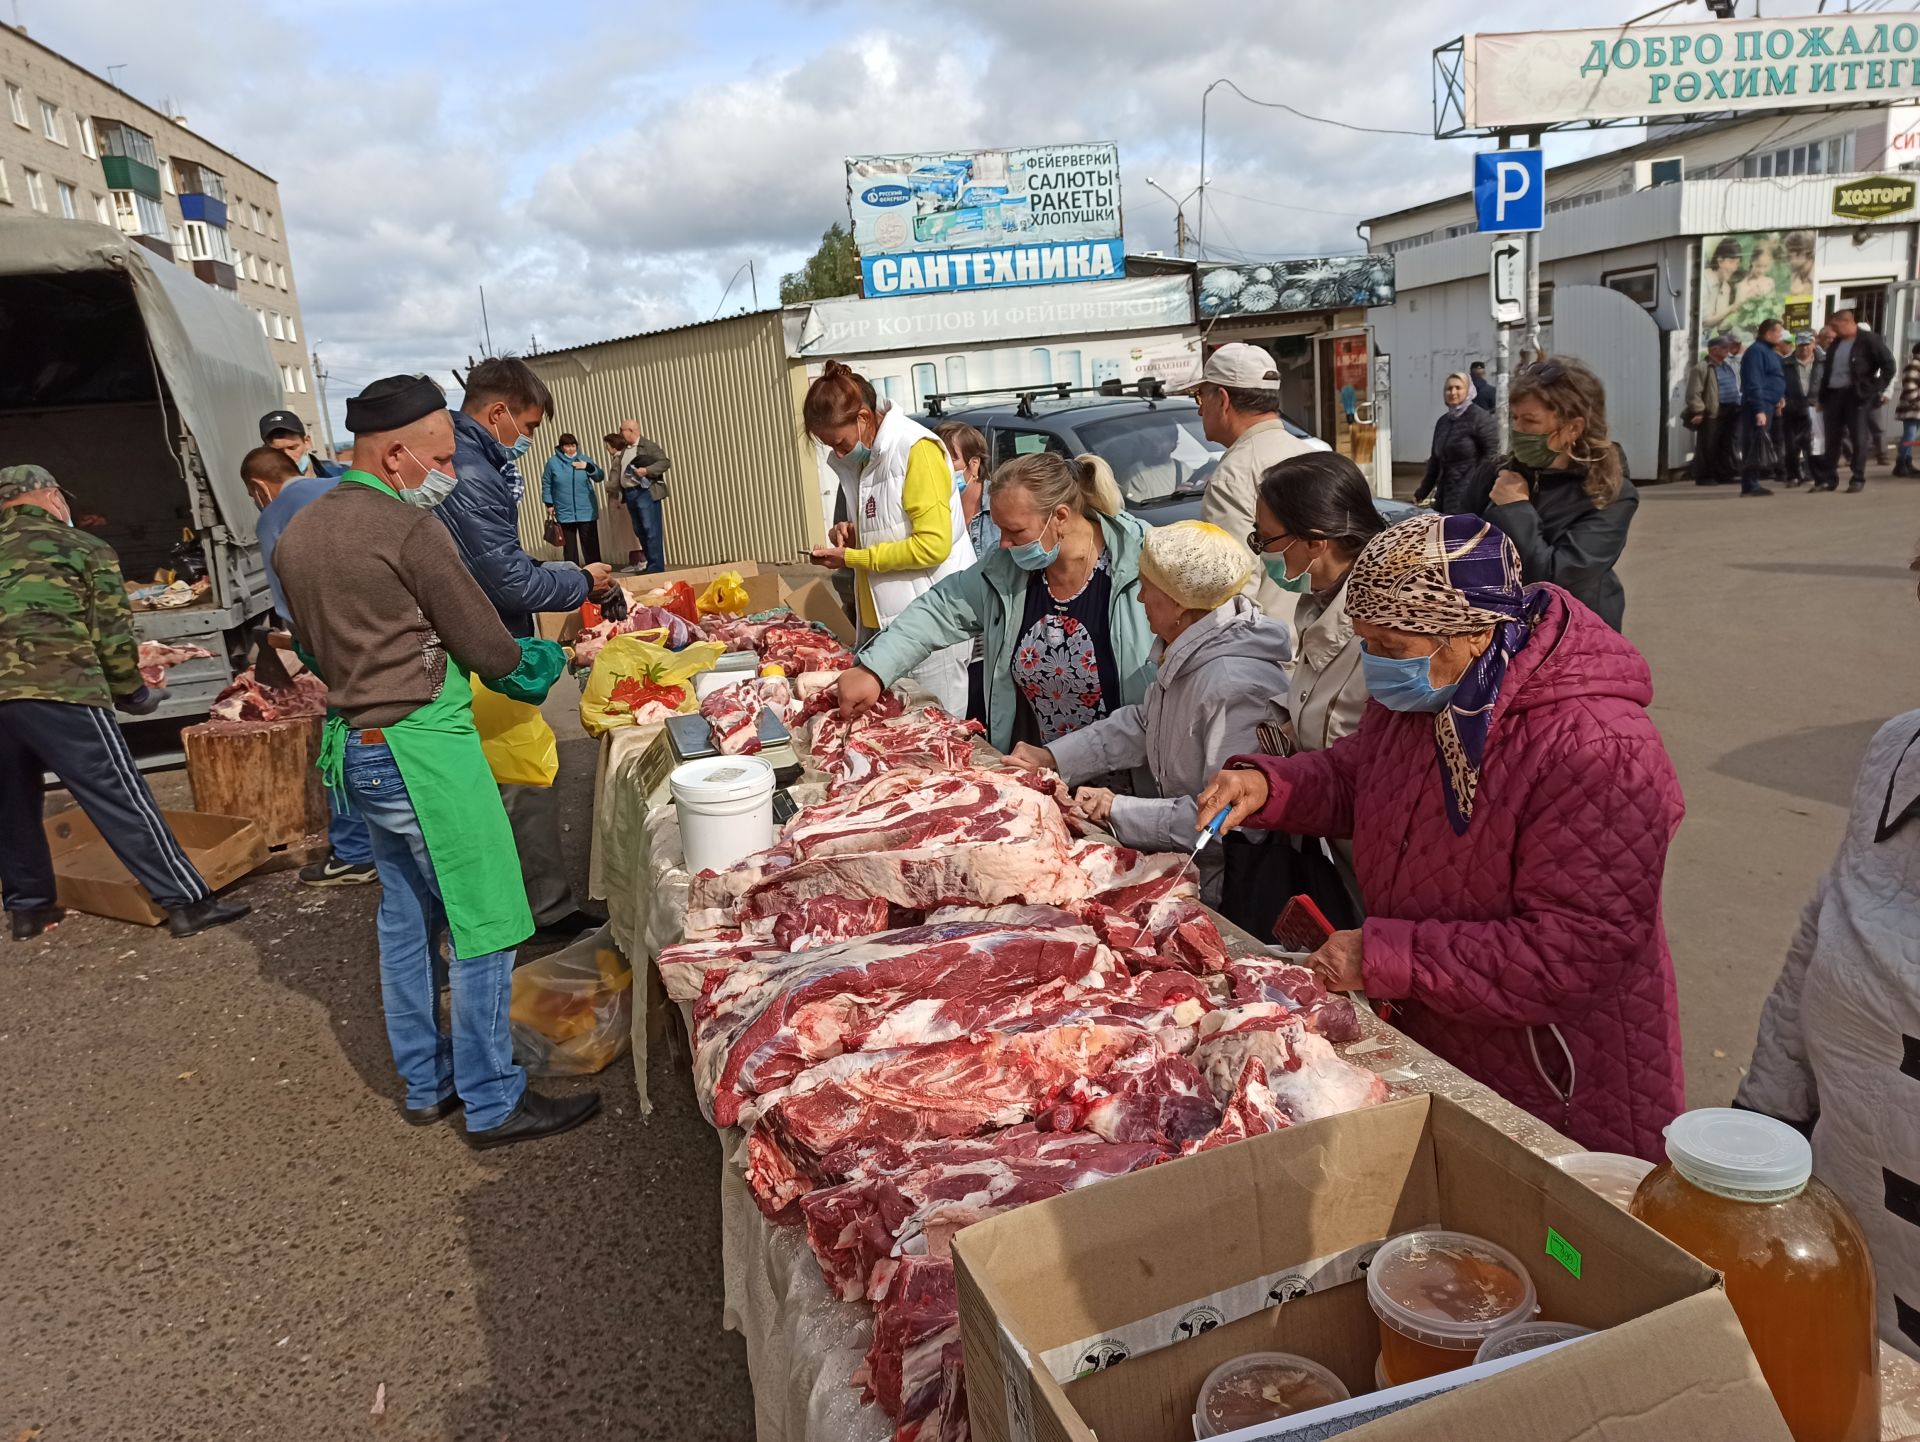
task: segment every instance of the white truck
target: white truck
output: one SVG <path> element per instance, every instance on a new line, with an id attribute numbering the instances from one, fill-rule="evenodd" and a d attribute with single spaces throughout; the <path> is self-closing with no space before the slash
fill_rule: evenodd
<path id="1" fill-rule="evenodd" d="M 254 527 L 256 510 L 238 474 L 241 458 L 258 440 L 258 418 L 284 404 L 278 373 L 255 317 L 242 303 L 114 230 L 91 222 L 0 217 L 0 465 L 41 464 L 72 494 L 75 520 L 114 546 L 129 585 L 151 584 L 157 572 L 203 573 L 209 584 L 193 603 L 176 609 L 135 609 L 135 630 L 141 639 L 205 647 L 213 659 L 185 662 L 170 672 L 160 717 L 198 716 L 247 661 L 246 640 L 271 605 Z"/>

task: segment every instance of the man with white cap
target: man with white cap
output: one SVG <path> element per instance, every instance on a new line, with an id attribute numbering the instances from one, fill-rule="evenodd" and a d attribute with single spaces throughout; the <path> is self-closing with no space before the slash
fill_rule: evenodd
<path id="1" fill-rule="evenodd" d="M 1280 396 L 1278 368 L 1273 358 L 1259 346 L 1238 342 L 1221 346 L 1206 358 L 1200 378 L 1180 391 L 1197 399 L 1207 439 L 1227 447 L 1208 483 L 1201 516 L 1233 538 L 1247 535 L 1253 528 L 1258 485 L 1263 472 L 1279 462 L 1304 453 L 1310 448 L 1288 431 L 1279 419 Z M 1255 597 L 1263 613 L 1277 621 L 1290 622 L 1297 599 L 1261 575 Z"/>
<path id="2" fill-rule="evenodd" d="M 1091 820 L 1106 825 L 1123 844 L 1148 851 L 1187 851 L 1193 845 L 1197 792 L 1226 758 L 1253 744 L 1271 698 L 1286 692 L 1291 643 L 1289 627 L 1266 618 L 1244 592 L 1254 564 L 1245 542 L 1204 521 L 1183 521 L 1148 532 L 1139 561 L 1140 601 L 1156 639 L 1157 673 L 1141 703 L 1128 705 L 1043 747 L 1018 744 L 1009 758 L 1018 766 L 1055 770 L 1068 784 L 1145 765 L 1153 777 L 1159 797 L 1119 795 L 1103 788 L 1083 786 L 1075 794 L 1076 808 Z M 1217 906 L 1222 896 L 1223 847 L 1202 850 L 1199 860 L 1203 899 Z"/>

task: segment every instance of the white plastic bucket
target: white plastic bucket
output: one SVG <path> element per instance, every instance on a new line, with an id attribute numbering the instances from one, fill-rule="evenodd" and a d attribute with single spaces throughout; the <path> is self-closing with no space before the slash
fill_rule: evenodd
<path id="1" fill-rule="evenodd" d="M 669 780 L 679 822 L 686 866 L 693 873 L 724 870 L 775 842 L 772 801 L 775 782 L 773 765 L 759 756 L 713 756 L 683 763 L 672 771 Z"/>

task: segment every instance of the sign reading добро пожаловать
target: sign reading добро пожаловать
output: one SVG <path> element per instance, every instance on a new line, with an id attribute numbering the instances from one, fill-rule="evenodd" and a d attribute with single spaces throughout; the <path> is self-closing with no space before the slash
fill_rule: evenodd
<path id="1" fill-rule="evenodd" d="M 1100 143 L 1007 150 L 853 157 L 846 161 L 851 221 L 868 297 L 1099 279 L 1123 274 L 1118 146 Z"/>
<path id="2" fill-rule="evenodd" d="M 1920 17 L 1872 13 L 1470 36 L 1465 40 L 1465 119 L 1478 128 L 1539 125 L 1569 121 L 1757 109 L 1810 108 L 1840 104 L 1920 98 Z"/>

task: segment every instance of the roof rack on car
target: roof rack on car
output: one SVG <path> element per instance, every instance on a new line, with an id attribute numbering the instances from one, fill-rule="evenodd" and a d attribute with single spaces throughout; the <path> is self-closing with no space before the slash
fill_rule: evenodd
<path id="1" fill-rule="evenodd" d="M 933 393 L 926 398 L 926 414 L 933 419 L 945 415 L 950 403 L 992 396 L 1015 396 L 1017 401 L 1017 414 L 1025 418 L 1032 418 L 1035 399 L 1067 399 L 1076 395 L 1098 395 L 1110 398 L 1131 396 L 1150 401 L 1166 399 L 1165 381 L 1145 376 L 1129 385 L 1114 377 L 1095 385 L 1075 387 L 1062 382 L 1023 387 L 1002 387 Z"/>

